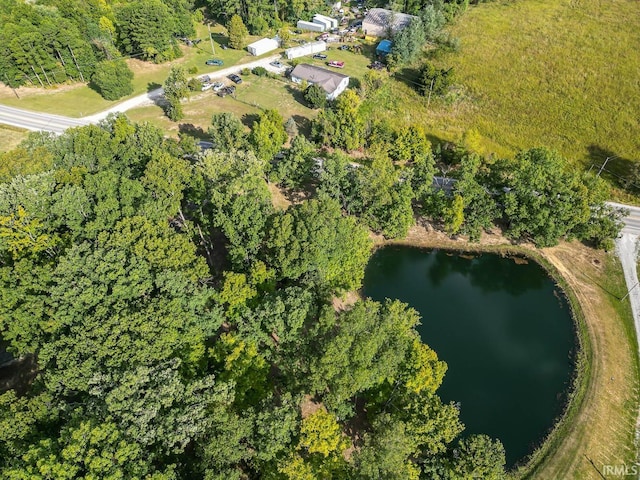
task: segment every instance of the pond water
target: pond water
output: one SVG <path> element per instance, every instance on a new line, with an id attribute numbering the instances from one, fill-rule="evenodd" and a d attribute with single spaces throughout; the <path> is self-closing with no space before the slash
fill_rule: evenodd
<path id="1" fill-rule="evenodd" d="M 373 299 L 397 298 L 415 308 L 423 318 L 418 329 L 423 341 L 432 347 L 449 366 L 439 393 L 444 402 L 460 402 L 461 418 L 466 427 L 465 433 L 483 433 L 501 440 L 505 448 L 508 468 L 529 454 L 540 442 L 562 412 L 572 375 L 575 337 L 570 309 L 563 295 L 541 266 L 533 262 L 485 254 L 473 257 L 409 247 L 392 246 L 377 250 L 368 264 L 365 276 L 363 294 Z"/>

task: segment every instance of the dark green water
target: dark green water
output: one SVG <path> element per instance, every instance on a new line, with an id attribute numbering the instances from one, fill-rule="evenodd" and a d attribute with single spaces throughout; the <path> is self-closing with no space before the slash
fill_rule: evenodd
<path id="1" fill-rule="evenodd" d="M 525 457 L 544 437 L 562 411 L 573 370 L 574 331 L 568 304 L 542 268 L 537 263 L 518 264 L 512 259 L 486 254 L 470 259 L 446 252 L 393 246 L 376 251 L 367 267 L 363 291 L 365 295 L 374 299 L 397 298 L 417 309 L 423 320 L 418 329 L 424 342 L 431 346 L 449 366 L 439 393 L 444 401 L 460 402 L 462 420 L 466 427 L 465 433 L 484 433 L 501 440 L 505 447 L 508 467 Z"/>

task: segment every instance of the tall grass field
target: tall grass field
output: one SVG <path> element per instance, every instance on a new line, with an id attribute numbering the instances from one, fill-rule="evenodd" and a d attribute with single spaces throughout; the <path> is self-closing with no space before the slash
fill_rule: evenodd
<path id="1" fill-rule="evenodd" d="M 440 113 L 461 130 L 475 129 L 482 137 L 512 151 L 542 145 L 553 147 L 572 160 L 588 166 L 615 155 L 621 158 L 612 160 L 613 171 L 629 167 L 623 163 L 640 161 L 640 2 L 633 0 L 528 0 L 482 4 L 472 8 L 460 17 L 451 30 L 461 43 L 460 51 L 443 56 L 439 61 L 454 68 L 457 83 L 463 86 L 464 102 L 470 103 L 461 116 L 445 105 Z"/>

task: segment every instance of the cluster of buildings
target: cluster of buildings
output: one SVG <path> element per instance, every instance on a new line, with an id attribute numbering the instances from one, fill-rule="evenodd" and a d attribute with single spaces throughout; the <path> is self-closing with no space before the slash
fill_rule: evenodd
<path id="1" fill-rule="evenodd" d="M 291 72 L 291 80 L 297 83 L 305 82 L 318 85 L 327 93 L 327 99 L 332 100 L 342 93 L 349 85 L 349 76 L 337 72 L 309 64 L 299 64 Z M 409 25 L 415 16 L 380 8 L 373 8 L 367 12 L 361 27 L 365 35 L 375 37 L 388 37 Z M 338 19 L 316 14 L 311 22 L 301 20 L 297 22 L 297 29 L 319 32 L 329 31 L 338 28 Z M 327 51 L 327 43 L 323 41 L 316 41 L 293 47 L 285 50 L 284 55 L 288 60 Z M 277 38 L 264 38 L 247 46 L 247 50 L 253 55 L 259 56 L 279 48 L 280 44 Z M 380 56 L 384 56 L 391 51 L 392 41 L 384 39 L 377 45 L 376 53 Z"/>

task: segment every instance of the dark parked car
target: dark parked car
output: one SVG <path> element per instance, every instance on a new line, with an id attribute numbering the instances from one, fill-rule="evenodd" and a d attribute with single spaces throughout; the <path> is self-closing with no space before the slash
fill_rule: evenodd
<path id="1" fill-rule="evenodd" d="M 234 93 L 235 91 L 235 86 L 230 86 L 220 89 L 217 93 L 217 95 L 221 97 L 225 97 L 226 95 L 230 95 Z"/>
<path id="2" fill-rule="evenodd" d="M 341 45 L 341 46 L 337 48 L 340 50 L 348 50 L 351 48 L 347 45 Z"/>
<path id="3" fill-rule="evenodd" d="M 223 65 L 223 61 L 219 59 L 210 59 L 205 62 L 206 65 L 215 66 L 221 66 Z"/>
<path id="4" fill-rule="evenodd" d="M 384 68 L 384 64 L 379 61 L 375 61 L 368 65 L 368 68 L 375 70 L 381 70 Z"/>
<path id="5" fill-rule="evenodd" d="M 323 60 L 327 59 L 327 55 L 323 54 L 314 54 L 313 57 L 314 59 L 318 59 Z"/>
<path id="6" fill-rule="evenodd" d="M 240 76 L 236 74 L 232 74 L 227 77 L 228 78 L 235 83 L 238 84 L 242 83 L 242 80 Z"/>

